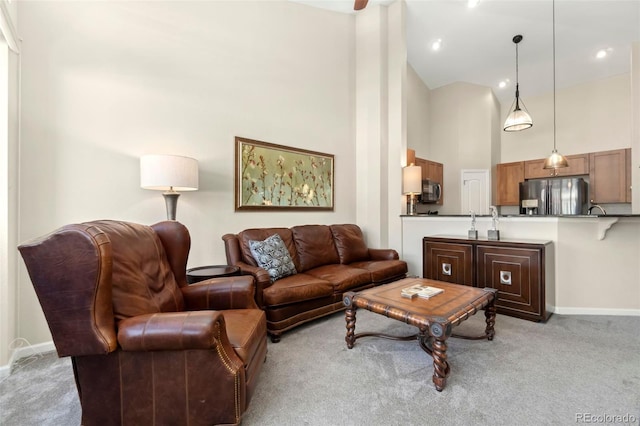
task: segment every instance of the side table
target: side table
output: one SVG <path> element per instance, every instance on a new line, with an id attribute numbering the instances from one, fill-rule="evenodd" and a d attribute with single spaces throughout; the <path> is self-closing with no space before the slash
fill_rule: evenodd
<path id="1" fill-rule="evenodd" d="M 212 278 L 235 276 L 242 275 L 239 266 L 221 265 L 210 265 L 208 266 L 204 266 L 187 269 L 186 273 L 187 283 L 191 284 Z"/>

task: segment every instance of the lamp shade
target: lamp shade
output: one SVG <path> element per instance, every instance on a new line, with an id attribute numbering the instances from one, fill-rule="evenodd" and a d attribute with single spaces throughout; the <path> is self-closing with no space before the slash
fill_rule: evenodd
<path id="1" fill-rule="evenodd" d="M 145 155 L 140 158 L 140 185 L 143 189 L 162 190 L 185 191 L 193 191 L 198 189 L 198 164 L 197 160 L 188 157 L 171 155 Z"/>
<path id="2" fill-rule="evenodd" d="M 422 168 L 418 166 L 412 164 L 403 168 L 403 194 L 420 194 L 422 191 Z"/>

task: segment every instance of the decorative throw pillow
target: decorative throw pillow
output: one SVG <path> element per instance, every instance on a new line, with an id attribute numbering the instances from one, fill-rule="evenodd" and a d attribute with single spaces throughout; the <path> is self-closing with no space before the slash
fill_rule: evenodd
<path id="1" fill-rule="evenodd" d="M 272 282 L 284 277 L 298 273 L 287 249 L 282 239 L 278 234 L 274 234 L 263 241 L 259 241 L 249 240 L 251 252 L 258 265 L 269 273 Z"/>

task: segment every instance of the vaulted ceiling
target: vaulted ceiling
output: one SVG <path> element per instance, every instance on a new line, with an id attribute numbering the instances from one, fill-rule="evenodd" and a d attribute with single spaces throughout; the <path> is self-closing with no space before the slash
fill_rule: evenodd
<path id="1" fill-rule="evenodd" d="M 502 102 L 512 98 L 515 84 L 515 45 L 511 39 L 518 34 L 524 35 L 519 47 L 519 78 L 521 95 L 525 98 L 553 90 L 553 20 L 554 4 L 552 0 L 482 0 L 473 8 L 468 7 L 468 0 L 405 0 L 407 7 L 407 39 L 408 61 L 429 88 L 433 89 L 458 81 L 462 81 L 490 87 Z M 640 42 L 640 0 L 555 0 L 556 82 L 558 88 L 630 72 L 631 42 Z M 343 13 L 366 13 L 366 11 L 354 12 L 352 0 L 291 0 L 296 2 L 329 9 Z M 368 6 L 393 3 L 388 0 L 369 0 Z M 440 38 L 442 47 L 437 51 L 432 50 L 431 44 Z M 599 59 L 595 56 L 600 49 L 608 52 L 606 57 Z M 504 88 L 499 87 L 499 82 L 508 80 Z"/>

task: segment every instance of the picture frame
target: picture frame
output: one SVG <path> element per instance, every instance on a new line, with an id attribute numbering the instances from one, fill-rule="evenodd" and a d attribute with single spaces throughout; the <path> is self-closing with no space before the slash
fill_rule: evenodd
<path id="1" fill-rule="evenodd" d="M 236 136 L 235 143 L 235 211 L 280 210 L 323 210 L 334 211 L 334 155 L 280 145 Z"/>

